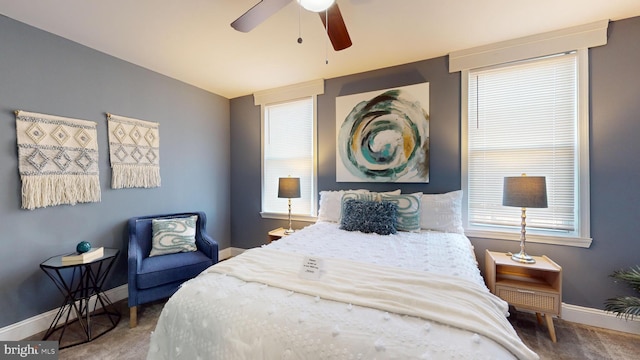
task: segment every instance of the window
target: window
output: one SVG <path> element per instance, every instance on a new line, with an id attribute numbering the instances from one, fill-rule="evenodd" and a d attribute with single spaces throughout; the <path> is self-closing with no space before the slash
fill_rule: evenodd
<path id="1" fill-rule="evenodd" d="M 589 152 L 589 111 L 588 48 L 607 44 L 608 21 L 604 20 L 574 27 L 449 53 L 449 72 L 461 71 L 461 137 L 463 205 L 463 219 L 466 234 L 472 237 L 519 240 L 520 210 L 502 206 L 502 186 L 504 176 L 519 176 L 522 172 L 534 176 L 546 176 L 548 209 L 527 209 L 527 241 L 586 247 L 590 247 Z"/>
<path id="2" fill-rule="evenodd" d="M 255 95 L 256 103 L 261 103 L 262 119 L 262 203 L 261 215 L 265 217 L 286 219 L 288 215 L 288 199 L 278 198 L 278 178 L 290 176 L 300 178 L 300 198 L 292 199 L 292 218 L 299 220 L 311 220 L 316 216 L 317 206 L 316 173 L 316 95 L 323 92 L 323 81 L 307 83 L 261 93 Z"/>
<path id="3" fill-rule="evenodd" d="M 315 210 L 312 201 L 314 170 L 314 161 L 313 140 L 314 130 L 313 114 L 314 110 L 312 97 L 265 106 L 264 113 L 263 180 L 263 191 L 262 212 L 267 213 L 288 213 L 288 199 L 277 198 L 278 190 L 278 178 L 290 176 L 300 178 L 301 198 L 292 200 L 292 213 L 312 216 Z"/>
<path id="4" fill-rule="evenodd" d="M 466 173 L 463 180 L 466 195 L 466 228 L 471 232 L 504 232 L 517 235 L 520 227 L 520 210 L 502 206 L 502 185 L 504 176 L 517 176 L 522 173 L 546 177 L 548 200 L 548 209 L 527 209 L 527 229 L 529 240 L 556 238 L 574 239 L 580 245 L 589 235 L 588 223 L 582 224 L 589 212 L 588 195 L 582 188 L 588 181 L 588 164 L 580 161 L 584 157 L 588 158 L 588 118 L 579 105 L 588 99 L 579 90 L 581 62 L 586 63 L 586 50 L 582 50 L 464 72 L 467 79 L 467 102 L 466 121 L 463 125 L 466 147 Z"/>

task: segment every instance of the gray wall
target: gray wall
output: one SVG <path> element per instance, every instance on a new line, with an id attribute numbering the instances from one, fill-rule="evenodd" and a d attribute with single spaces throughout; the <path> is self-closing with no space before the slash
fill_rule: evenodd
<path id="1" fill-rule="evenodd" d="M 440 193 L 460 188 L 460 73 L 449 74 L 446 56 L 385 69 L 326 80 L 325 94 L 318 97 L 318 182 L 320 190 L 329 190 L 364 187 L 379 190 L 402 188 L 403 192 L 422 191 L 426 193 Z M 558 262 L 564 269 L 563 295 L 565 303 L 601 309 L 606 298 L 632 292 L 607 276 L 614 270 L 640 263 L 640 224 L 638 220 L 640 193 L 636 188 L 640 172 L 640 120 L 640 71 L 636 68 L 640 61 L 640 17 L 614 22 L 610 25 L 608 45 L 590 50 L 591 100 L 591 218 L 593 245 L 588 249 L 554 245 L 528 244 L 528 252 L 534 254 L 546 254 Z M 430 83 L 430 110 L 431 168 L 430 183 L 426 185 L 335 183 L 335 97 L 344 95 L 412 84 L 425 81 Z M 266 241 L 266 233 L 271 229 L 285 225 L 286 221 L 260 219 L 260 109 L 253 105 L 252 95 L 231 100 L 232 187 L 231 228 L 233 246 L 247 248 L 260 245 Z M 484 265 L 484 250 L 515 251 L 519 245 L 515 242 L 472 238 L 481 269 Z M 298 222 L 297 227 L 306 225 Z"/>
<path id="2" fill-rule="evenodd" d="M 446 58 L 437 58 L 416 63 L 338 78 L 326 80 L 324 95 L 318 96 L 318 189 L 323 190 L 334 190 L 364 187 L 379 191 L 392 190 L 400 188 L 405 192 L 421 191 L 431 193 L 438 193 L 459 189 L 461 185 L 460 172 L 460 144 L 459 97 L 460 73 L 449 74 Z M 391 87 L 415 84 L 426 81 L 430 82 L 430 138 L 431 154 L 430 184 L 356 183 L 335 183 L 336 160 L 335 155 L 335 97 Z M 267 241 L 267 232 L 281 226 L 288 227 L 287 220 L 261 219 L 261 182 L 260 107 L 254 105 L 253 95 L 231 99 L 231 162 L 232 196 L 231 213 L 232 243 L 233 247 L 248 248 L 260 245 Z M 299 228 L 309 223 L 294 222 L 293 226 Z"/>
<path id="3" fill-rule="evenodd" d="M 0 328 L 55 308 L 61 304 L 62 297 L 39 267 L 40 263 L 51 256 L 72 251 L 80 240 L 88 240 L 94 245 L 119 248 L 121 253 L 106 287 L 111 288 L 126 283 L 126 253 L 125 222 L 128 217 L 158 213 L 201 210 L 208 214 L 208 233 L 219 242 L 221 249 L 230 246 L 229 183 L 230 120 L 229 100 L 222 97 L 150 71 L 7 18 L 0 15 L 0 185 Z M 94 121 L 97 125 L 102 202 L 59 206 L 32 210 L 21 210 L 21 186 L 18 169 L 14 110 L 18 109 Z M 159 188 L 111 190 L 106 121 L 105 112 L 153 121 L 160 123 L 160 168 L 163 185 Z"/>

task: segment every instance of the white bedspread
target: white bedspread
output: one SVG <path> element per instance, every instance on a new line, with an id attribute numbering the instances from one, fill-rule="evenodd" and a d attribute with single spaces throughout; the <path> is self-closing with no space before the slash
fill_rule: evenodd
<path id="1" fill-rule="evenodd" d="M 389 235 L 366 234 L 359 232 L 351 232 L 339 230 L 338 224 L 329 222 L 319 222 L 283 238 L 268 245 L 269 248 L 302 254 L 312 254 L 316 256 L 330 258 L 337 258 L 380 265 L 462 277 L 484 287 L 484 281 L 480 273 L 470 241 L 463 235 L 455 233 L 447 233 L 426 231 L 421 233 L 405 232 Z"/>
<path id="2" fill-rule="evenodd" d="M 488 292 L 481 279 L 471 275 L 472 282 L 465 280 L 469 272 L 479 275 L 468 239 L 461 235 L 433 233 L 402 233 L 398 236 L 376 236 L 340 231 L 335 224 L 319 223 L 264 248 L 252 250 L 210 268 L 198 277 L 185 284 L 166 304 L 152 337 L 148 359 L 438 359 L 442 358 L 479 359 L 536 359 L 536 355 L 522 344 L 504 316 L 505 304 Z M 324 269 L 318 281 L 302 279 L 296 276 L 307 253 L 324 259 Z M 366 259 L 381 263 L 372 267 L 362 263 Z M 352 250 L 363 245 L 362 254 L 354 254 Z M 400 270 L 396 263 L 397 258 L 403 259 Z M 431 275 L 424 272 L 423 267 L 430 267 Z M 355 255 L 356 260 L 340 260 Z M 428 249 L 437 256 L 425 254 Z"/>

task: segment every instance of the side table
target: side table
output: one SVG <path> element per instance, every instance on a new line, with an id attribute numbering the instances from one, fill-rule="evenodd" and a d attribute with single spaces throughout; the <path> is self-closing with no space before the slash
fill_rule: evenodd
<path id="1" fill-rule="evenodd" d="M 485 278 L 490 291 L 516 308 L 528 309 L 535 312 L 539 323 L 543 323 L 541 314 L 543 313 L 551 339 L 555 344 L 557 340 L 552 315 L 560 316 L 562 300 L 562 268 L 546 256 L 532 256 L 537 261 L 532 264 L 521 263 L 511 260 L 511 255 L 503 253 L 486 250 L 485 265 Z"/>
<path id="2" fill-rule="evenodd" d="M 101 288 L 119 253 L 118 249 L 105 248 L 103 256 L 87 263 L 71 264 L 62 264 L 62 255 L 54 256 L 41 263 L 40 267 L 52 280 L 64 297 L 64 300 L 42 340 L 46 340 L 56 332 L 59 332 L 58 340 L 60 349 L 89 342 L 115 328 L 121 317 L 120 313 Z M 74 323 L 79 324 L 83 336 L 78 340 L 76 336 L 70 343 L 63 344 L 62 340 L 66 330 Z M 98 318 L 107 320 L 97 322 Z"/>
<path id="3" fill-rule="evenodd" d="M 279 240 L 281 238 L 285 236 L 287 236 L 287 234 L 285 234 L 286 229 L 285 229 L 281 227 L 276 229 L 275 229 L 268 232 L 268 243 L 270 243 L 273 241 Z"/>

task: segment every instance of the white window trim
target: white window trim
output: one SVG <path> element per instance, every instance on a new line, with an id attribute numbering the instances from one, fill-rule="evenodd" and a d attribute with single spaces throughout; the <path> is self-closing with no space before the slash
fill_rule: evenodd
<path id="1" fill-rule="evenodd" d="M 586 49 L 607 44 L 607 32 L 609 20 L 601 20 L 599 21 L 574 27 L 525 37 L 453 52 L 449 54 L 449 72 L 455 72 L 465 70 L 474 69 L 528 59 L 551 55 L 579 49 Z"/>
<path id="2" fill-rule="evenodd" d="M 576 205 L 580 212 L 579 220 L 580 237 L 548 236 L 527 232 L 527 242 L 562 245 L 589 248 L 592 242 L 590 230 L 590 181 L 589 158 L 589 106 L 588 47 L 606 45 L 608 20 L 603 20 L 598 22 L 572 28 L 546 33 L 456 52 L 450 54 L 450 72 L 461 71 L 461 177 L 462 187 L 465 191 L 462 207 L 463 222 L 465 226 L 465 234 L 471 237 L 519 241 L 519 233 L 493 230 L 485 230 L 480 227 L 470 227 L 468 223 L 468 199 L 465 192 L 468 187 L 468 128 L 468 88 L 469 70 L 477 68 L 570 51 L 578 51 L 578 92 L 579 102 L 578 115 L 579 151 L 577 155 L 579 167 L 575 185 L 578 189 L 580 197 Z"/>
<path id="3" fill-rule="evenodd" d="M 288 220 L 288 213 L 282 213 L 264 212 L 260 212 L 261 217 L 264 218 L 269 219 Z M 317 221 L 317 216 L 312 216 L 297 214 L 292 213 L 291 217 L 292 221 L 296 221 L 314 223 Z M 317 200 L 316 203 L 317 205 Z"/>
<path id="4" fill-rule="evenodd" d="M 260 105 L 261 119 L 260 117 L 261 135 L 261 205 L 264 192 L 264 146 L 265 140 L 264 135 L 264 121 L 265 105 L 312 97 L 313 101 L 313 133 L 312 137 L 313 155 L 313 162 L 314 176 L 312 180 L 312 187 L 315 195 L 317 192 L 317 96 L 324 93 L 324 79 L 318 79 L 307 82 L 291 85 L 284 87 L 262 91 L 254 93 L 254 105 Z M 264 212 L 260 211 L 261 218 L 276 219 L 282 219 L 289 220 L 288 213 L 282 213 Z M 318 217 L 301 214 L 297 214 L 291 213 L 291 219 L 296 221 L 315 222 Z M 312 213 L 317 215 L 318 201 L 317 196 L 312 196 Z"/>
<path id="5" fill-rule="evenodd" d="M 291 85 L 279 88 L 266 90 L 254 93 L 254 104 L 264 106 L 264 105 L 293 100 L 306 97 L 315 97 L 324 93 L 324 79 L 318 79 L 307 82 Z"/>

